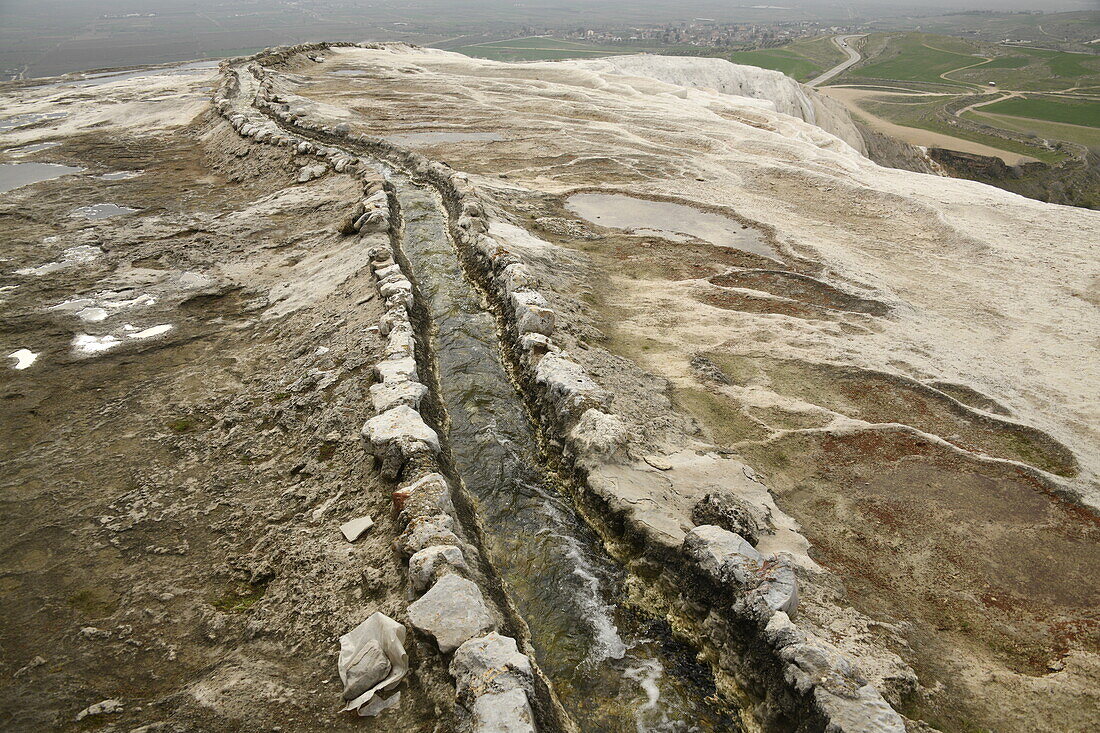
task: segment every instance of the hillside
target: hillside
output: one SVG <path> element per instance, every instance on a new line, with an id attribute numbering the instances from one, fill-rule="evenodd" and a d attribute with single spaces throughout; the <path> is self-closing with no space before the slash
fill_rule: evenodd
<path id="1" fill-rule="evenodd" d="M 1100 726 L 1100 212 L 1034 201 L 982 183 L 883 167 L 861 154 L 849 118 L 786 76 L 720 60 L 638 56 L 512 64 L 401 44 L 340 43 L 279 48 L 221 63 L 3 86 L 0 216 L 9 240 L 0 272 L 0 354 L 9 355 L 0 410 L 3 474 L 0 722 L 6 730 L 84 729 L 476 731 L 703 730 L 723 731 L 1090 730 Z"/>

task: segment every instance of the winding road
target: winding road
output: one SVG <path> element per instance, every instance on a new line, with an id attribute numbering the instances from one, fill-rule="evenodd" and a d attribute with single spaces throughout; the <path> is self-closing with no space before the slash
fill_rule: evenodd
<path id="1" fill-rule="evenodd" d="M 834 37 L 833 41 L 840 49 L 848 54 L 848 58 L 844 61 L 823 73 L 805 84 L 810 87 L 815 87 L 829 80 L 838 75 L 860 61 L 862 57 L 850 44 L 855 39 L 863 37 L 862 33 L 855 35 L 847 35 Z"/>

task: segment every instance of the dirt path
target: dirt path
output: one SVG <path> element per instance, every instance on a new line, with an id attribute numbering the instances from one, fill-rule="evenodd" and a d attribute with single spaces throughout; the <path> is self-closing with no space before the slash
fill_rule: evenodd
<path id="1" fill-rule="evenodd" d="M 967 82 L 962 82 L 952 79 L 947 75 L 959 71 L 983 65 L 992 61 L 993 57 L 983 57 L 983 60 L 975 63 L 953 69 L 939 74 L 939 78 L 959 84 L 966 84 L 969 86 L 978 86 Z M 923 46 L 929 49 L 945 53 L 951 53 L 957 55 L 963 55 L 943 49 L 942 49 L 922 43 Z"/>
<path id="2" fill-rule="evenodd" d="M 966 112 L 997 102 L 1005 100 L 1012 97 L 1019 96 L 1017 92 L 1008 92 L 1003 94 L 997 93 L 990 93 L 988 99 L 984 99 L 960 109 L 953 114 L 957 117 L 961 117 Z"/>
<path id="3" fill-rule="evenodd" d="M 900 125 L 874 115 L 861 106 L 860 102 L 882 95 L 876 91 L 833 86 L 821 89 L 822 93 L 844 103 L 857 117 L 862 119 L 873 128 L 878 131 L 914 145 L 929 147 L 942 147 L 954 150 L 1001 158 L 1008 164 L 1013 165 L 1023 162 L 1036 161 L 1034 157 L 995 148 L 990 146 L 932 131 Z"/>

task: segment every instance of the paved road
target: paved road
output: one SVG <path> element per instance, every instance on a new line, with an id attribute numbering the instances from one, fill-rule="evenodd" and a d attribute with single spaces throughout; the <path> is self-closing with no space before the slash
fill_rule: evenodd
<path id="1" fill-rule="evenodd" d="M 807 83 L 807 86 L 813 87 L 823 83 L 838 75 L 860 61 L 862 57 L 850 44 L 855 39 L 863 37 L 863 35 L 847 35 L 833 38 L 834 43 L 843 51 L 848 54 L 848 59 L 820 75 Z"/>

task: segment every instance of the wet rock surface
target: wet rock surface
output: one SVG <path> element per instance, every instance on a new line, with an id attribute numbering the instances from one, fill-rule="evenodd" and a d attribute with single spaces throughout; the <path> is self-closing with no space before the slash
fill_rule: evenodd
<path id="1" fill-rule="evenodd" d="M 741 536 L 754 546 L 758 543 L 763 523 L 759 518 L 759 511 L 732 493 L 713 492 L 707 494 L 692 507 L 691 519 L 698 525 L 714 525 Z"/>
<path id="2" fill-rule="evenodd" d="M 370 414 L 371 365 L 382 356 L 383 342 L 366 330 L 380 315 L 376 301 L 354 306 L 373 290 L 370 275 L 335 263 L 354 261 L 330 232 L 337 213 L 356 193 L 353 181 L 330 176 L 287 190 L 295 169 L 289 152 L 243 143 L 228 125 L 209 118 L 205 96 L 188 96 L 204 75 L 101 87 L 102 93 L 139 99 L 172 90 L 174 120 L 165 129 L 154 119 L 139 139 L 124 127 L 67 134 L 62 145 L 36 153 L 88 167 L 90 176 L 46 182 L 4 194 L 0 207 L 7 238 L 0 278 L 2 335 L 39 355 L 29 368 L 4 374 L 0 437 L 6 448 L 0 571 L 5 583 L 0 726 L 16 732 L 105 726 L 131 731 L 152 723 L 167 730 L 348 730 L 362 727 L 353 717 L 334 714 L 341 692 L 334 662 L 336 637 L 377 609 L 407 623 L 407 594 L 390 544 L 397 535 L 384 479 L 366 466 L 359 430 Z M 446 729 L 454 692 L 433 644 L 411 640 L 410 651 L 419 660 L 403 691 L 401 705 L 384 713 L 390 730 Z M 80 205 L 105 199 L 141 209 L 133 215 L 91 221 L 67 216 Z M 350 546 L 338 526 L 368 512 L 376 527 Z M 91 353 L 75 352 L 72 341 L 80 332 L 118 345 Z M 106 166 L 145 171 L 139 176 L 106 180 L 92 177 Z M 172 328 L 148 339 L 130 337 L 164 323 Z M 320 254 L 335 258 L 316 268 L 309 258 Z M 78 246 L 88 257 L 65 256 Z"/>
<path id="3" fill-rule="evenodd" d="M 327 119 L 344 104 L 333 81 L 298 83 L 334 59 L 368 58 L 366 96 L 396 84 L 423 91 L 440 82 L 437 52 L 311 47 L 275 51 L 228 69 L 215 117 L 183 96 L 141 124 L 173 130 L 155 156 L 99 132 L 83 132 L 48 153 L 76 166 L 130 157 L 138 179 L 51 181 L 10 192 L 0 208 L 15 243 L 0 295 L 15 306 L 0 324 L 20 336 L 2 424 L 16 452 L 8 484 L 13 509 L 3 575 L 18 598 L 12 617 L 35 634 L 3 638 L 15 704 L 0 708 L 16 728 L 34 729 L 83 716 L 139 725 L 149 705 L 173 726 L 330 728 L 331 640 L 377 608 L 412 627 L 413 673 L 382 727 L 528 731 L 556 715 L 539 669 L 511 638 L 488 633 L 502 622 L 524 630 L 490 582 L 468 509 L 437 470 L 448 457 L 436 401 L 424 387 L 436 377 L 411 323 L 417 289 L 388 238 L 397 221 L 380 180 L 365 183 L 360 172 L 374 154 L 439 190 L 465 275 L 478 280 L 502 325 L 503 347 L 552 454 L 630 571 L 630 602 L 668 614 L 722 683 L 753 691 L 743 712 L 766 726 L 899 731 L 925 717 L 947 730 L 970 718 L 1020 731 L 1056 717 L 1072 728 L 1094 716 L 1062 700 L 1095 698 L 1096 656 L 1089 615 L 1095 537 L 1088 525 L 1095 464 L 1087 422 L 1056 420 L 1051 395 L 1075 392 L 1057 371 L 1014 370 L 996 358 L 985 390 L 962 385 L 970 344 L 1000 353 L 983 328 L 1003 321 L 1032 327 L 991 291 L 989 320 L 959 342 L 941 338 L 956 318 L 902 278 L 889 238 L 951 254 L 1001 247 L 998 233 L 1038 227 L 1021 219 L 1006 230 L 996 194 L 968 191 L 974 207 L 960 212 L 903 176 L 889 182 L 820 130 L 710 95 L 687 130 L 752 119 L 728 144 L 662 128 L 651 151 L 577 130 L 586 156 L 499 144 L 477 158 L 456 150 L 473 177 L 360 133 L 387 117 Z M 646 181 L 647 195 L 739 223 L 768 247 L 755 252 L 657 230 L 616 230 L 567 217 L 565 193 L 593 182 L 628 187 Z M 644 131 L 654 110 L 692 117 L 698 97 L 652 94 L 652 81 L 633 81 L 636 96 L 599 102 Z M 125 216 L 88 220 L 72 215 L 101 185 L 134 210 Z M 555 81 L 589 107 L 594 66 L 562 64 Z M 493 70 L 494 100 L 506 106 L 544 92 Z M 721 205 L 705 181 L 737 177 L 738 211 Z M 366 512 L 379 523 L 351 546 L 340 526 Z M 1045 576 L 1025 603 L 1018 592 L 1019 574 L 1043 564 Z M 197 202 L 179 188 L 197 175 L 222 183 Z M 976 551 L 951 554 L 953 526 L 967 527 Z M 466 61 L 466 87 L 479 94 L 483 62 Z M 411 76 L 399 67 L 407 53 L 433 72 Z M 101 678 L 94 663 L 105 654 L 125 662 Z M 696 171 L 720 143 L 724 167 Z M 495 185 L 494 167 L 508 167 L 519 184 Z M 1052 233 L 1045 239 L 1069 261 L 1076 256 Z M 859 265 L 846 252 L 850 236 L 861 238 Z M 921 563 L 918 545 L 950 562 Z M 143 677 L 136 670 L 168 664 L 169 673 Z M 1089 228 L 1077 213 L 1066 213 L 1067 227 Z M 40 686 L 56 692 L 28 706 Z M 1018 300 L 1035 301 L 1028 281 Z"/>

